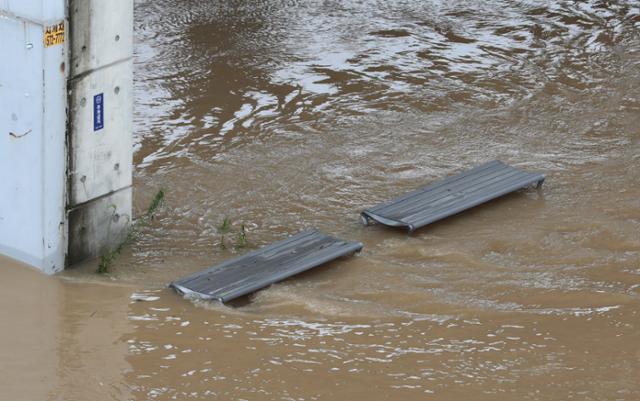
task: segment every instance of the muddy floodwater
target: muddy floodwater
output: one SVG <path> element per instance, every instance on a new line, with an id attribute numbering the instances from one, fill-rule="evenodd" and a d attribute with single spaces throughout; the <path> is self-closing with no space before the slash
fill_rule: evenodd
<path id="1" fill-rule="evenodd" d="M 0 258 L 0 398 L 7 401 L 42 400 L 640 400 L 640 4 L 635 1 L 263 1 L 137 0 L 135 19 L 135 210 L 140 214 L 160 187 L 166 190 L 166 202 L 155 219 L 123 253 L 108 276 L 97 275 L 95 261 L 50 278 Z M 166 287 L 167 282 L 311 227 L 365 244 L 363 252 L 285 281 L 230 305 L 187 301 Z M 413 233 L 360 224 L 358 211 L 411 189 L 494 158 L 548 176 L 541 191 L 523 190 Z M 233 225 L 222 247 L 218 227 L 227 216 Z M 236 235 L 244 223 L 249 245 L 236 250 Z"/>

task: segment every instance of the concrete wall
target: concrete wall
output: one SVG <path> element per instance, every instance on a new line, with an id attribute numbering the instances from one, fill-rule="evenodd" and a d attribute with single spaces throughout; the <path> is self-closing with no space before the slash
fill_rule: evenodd
<path id="1" fill-rule="evenodd" d="M 0 0 L 0 29 L 2 60 L 0 64 L 0 252 L 50 273 L 63 269 L 66 250 L 65 175 L 66 168 L 65 147 L 67 56 L 67 33 L 65 0 Z"/>
<path id="2" fill-rule="evenodd" d="M 131 218 L 132 144 L 132 106 L 133 0 L 0 0 L 0 29 L 2 61 L 0 65 L 0 252 L 49 273 L 59 271 L 69 264 L 97 256 L 107 248 L 115 246 L 125 235 Z"/>
<path id="3" fill-rule="evenodd" d="M 71 73 L 69 83 L 70 124 L 69 129 L 69 243 L 68 262 L 72 264 L 84 259 L 97 256 L 104 248 L 115 246 L 126 234 L 126 230 L 131 219 L 133 80 L 133 0 L 69 0 L 71 35 Z"/>

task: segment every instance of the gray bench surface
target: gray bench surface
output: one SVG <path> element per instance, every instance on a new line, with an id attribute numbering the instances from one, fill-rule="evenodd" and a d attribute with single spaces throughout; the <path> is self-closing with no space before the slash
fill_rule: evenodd
<path id="1" fill-rule="evenodd" d="M 410 232 L 429 224 L 535 183 L 541 185 L 545 177 L 542 173 L 531 173 L 508 165 L 496 160 L 437 182 L 383 204 L 364 210 L 361 215 L 365 226 L 372 220 L 385 225 L 396 227 L 406 227 Z"/>
<path id="2" fill-rule="evenodd" d="M 232 259 L 211 268 L 172 282 L 169 286 L 181 293 L 205 299 L 216 299 L 222 302 L 226 302 L 244 295 L 248 294 L 277 282 L 335 259 L 339 257 L 352 254 L 362 249 L 362 243 L 344 241 L 324 234 L 316 230 L 309 230 L 297 234 L 284 240 L 271 244 L 260 249 Z"/>

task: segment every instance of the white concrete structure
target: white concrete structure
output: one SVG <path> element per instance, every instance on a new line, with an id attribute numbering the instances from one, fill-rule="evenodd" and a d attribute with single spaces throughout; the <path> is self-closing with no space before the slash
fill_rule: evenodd
<path id="1" fill-rule="evenodd" d="M 132 45 L 133 0 L 0 0 L 0 52 L 3 61 L 0 65 L 0 252 L 50 273 L 63 269 L 65 265 L 98 255 L 104 248 L 119 242 L 131 217 Z"/>
<path id="2" fill-rule="evenodd" d="M 44 37 L 47 27 L 65 26 L 65 0 L 0 0 L 0 33 L 2 60 L 0 64 L 0 252 L 51 273 L 61 270 L 64 266 L 66 248 L 65 205 L 65 173 L 66 169 L 65 150 L 67 56 L 66 39 L 61 43 L 46 44 Z"/>

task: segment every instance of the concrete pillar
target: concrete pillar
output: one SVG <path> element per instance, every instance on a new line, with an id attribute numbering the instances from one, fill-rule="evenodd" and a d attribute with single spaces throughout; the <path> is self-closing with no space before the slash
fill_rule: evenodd
<path id="1" fill-rule="evenodd" d="M 68 263 L 72 264 L 87 258 L 95 257 L 107 247 L 114 246 L 126 236 L 126 230 L 131 219 L 133 78 L 133 0 L 69 0 L 70 33 L 71 37 L 69 91 L 69 149 L 68 202 L 69 236 Z"/>
<path id="2" fill-rule="evenodd" d="M 66 164 L 65 149 L 67 54 L 68 47 L 65 0 L 0 0 L 0 53 L 2 57 L 0 64 L 0 252 L 51 274 L 64 268 L 66 250 L 65 174 Z"/>
<path id="3" fill-rule="evenodd" d="M 132 60 L 133 0 L 0 0 L 0 47 L 3 57 L 0 67 L 0 253 L 34 266 L 47 273 L 54 273 L 73 263 L 95 256 L 122 241 L 131 218 L 132 146 Z"/>

